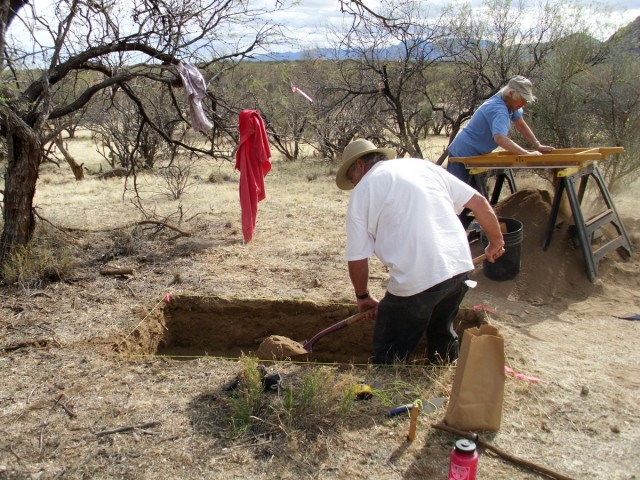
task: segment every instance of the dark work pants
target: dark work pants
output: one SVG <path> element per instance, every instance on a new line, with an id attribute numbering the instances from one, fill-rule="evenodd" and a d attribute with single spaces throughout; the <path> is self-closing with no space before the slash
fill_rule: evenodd
<path id="1" fill-rule="evenodd" d="M 447 171 L 455 176 L 459 179 L 468 184 L 480 192 L 476 183 L 476 177 L 472 178 L 464 164 L 459 162 L 451 162 L 450 160 L 447 166 Z M 471 210 L 465 207 L 459 216 L 458 216 L 465 230 L 466 231 L 474 218 L 471 214 Z M 482 179 L 484 182 L 484 174 Z"/>
<path id="2" fill-rule="evenodd" d="M 458 358 L 458 337 L 453 327 L 453 322 L 468 288 L 464 282 L 468 279 L 468 274 L 464 273 L 451 278 L 424 291 L 409 297 L 400 297 L 387 292 L 379 304 L 373 339 L 373 354 L 375 363 L 389 364 L 398 361 L 403 363 L 416 347 L 425 333 L 427 337 L 428 347 L 428 360 L 433 363 L 451 362 Z"/>

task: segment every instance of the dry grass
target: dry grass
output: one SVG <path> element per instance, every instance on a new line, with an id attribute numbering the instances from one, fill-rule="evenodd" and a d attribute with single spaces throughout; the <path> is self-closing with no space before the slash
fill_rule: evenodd
<path id="1" fill-rule="evenodd" d="M 193 295 L 353 304 L 353 298 L 344 260 L 344 215 L 349 195 L 334 188 L 334 166 L 319 161 L 291 163 L 276 161 L 267 179 L 267 199 L 260 204 L 255 239 L 247 245 L 242 244 L 236 174 L 231 164 L 200 165 L 193 189 L 177 202 L 161 194 L 161 178 L 145 173 L 139 178 L 143 207 L 160 218 L 169 218 L 192 236 L 172 239 L 174 232 L 132 224 L 142 219 L 130 188 L 123 194 L 123 179 L 74 181 L 70 171 L 47 164 L 43 170 L 36 198 L 39 213 L 54 225 L 76 229 L 63 235 L 78 264 L 59 282 L 1 288 L 0 318 L 0 478 L 265 479 L 313 478 L 396 479 L 445 478 L 454 437 L 428 427 L 443 417 L 443 408 L 420 418 L 416 441 L 407 443 L 408 417 L 387 417 L 388 408 L 416 400 L 448 396 L 454 369 L 402 366 L 314 365 L 285 362 L 266 365 L 270 373 L 277 372 L 284 378 L 280 392 L 258 392 L 245 429 L 233 429 L 233 395 L 224 387 L 253 366 L 248 359 L 204 357 L 177 359 L 119 353 L 112 349 L 142 324 L 161 314 L 167 292 Z M 639 312 L 638 258 L 625 262 L 609 254 L 602 263 L 601 280 L 589 294 L 531 303 L 522 300 L 512 282 L 500 285 L 477 278 L 480 284 L 465 300 L 466 305 L 484 304 L 497 310 L 492 319 L 506 339 L 507 363 L 516 371 L 542 378 L 539 384 L 507 377 L 502 429 L 482 436 L 504 450 L 575 478 L 632 480 L 640 473 L 635 447 L 640 444 L 640 354 L 634 342 L 638 324 L 615 317 Z M 478 479 L 531 479 L 539 476 L 486 452 L 480 456 Z M 100 162 L 85 139 L 70 144 L 75 158 L 96 171 Z M 634 239 L 640 234 L 635 203 L 624 197 L 617 203 Z M 379 262 L 372 261 L 370 289 L 380 297 L 384 291 L 387 273 Z M 360 379 L 372 386 L 375 394 L 371 400 L 355 401 L 346 393 Z M 98 273 L 104 265 L 132 268 L 134 273 L 121 278 Z M 213 172 L 229 180 L 209 181 Z M 258 339 L 261 332 L 246 332 Z"/>

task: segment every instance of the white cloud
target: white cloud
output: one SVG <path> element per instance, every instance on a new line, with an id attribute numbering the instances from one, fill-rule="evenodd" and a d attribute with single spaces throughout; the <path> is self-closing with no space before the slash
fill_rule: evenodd
<path id="1" fill-rule="evenodd" d="M 274 14 L 268 19 L 285 27 L 285 36 L 290 39 L 286 44 L 274 45 L 273 51 L 295 50 L 318 47 L 328 46 L 327 35 L 331 27 L 339 27 L 349 21 L 349 17 L 340 12 L 339 0 L 289 0 L 290 8 Z M 600 15 L 593 15 L 599 22 L 605 20 L 609 23 L 605 28 L 600 28 L 598 37 L 605 39 L 619 28 L 631 22 L 640 15 L 640 0 L 601 0 L 597 5 L 610 8 L 611 14 L 605 19 Z M 423 6 L 428 7 L 432 15 L 437 15 L 442 7 L 448 4 L 462 4 L 459 0 L 450 1 L 446 0 L 423 0 Z M 45 8 L 55 4 L 55 0 L 32 0 L 38 12 L 45 12 Z M 273 8 L 276 0 L 251 0 L 250 5 L 257 7 Z M 379 8 L 380 2 L 376 0 L 366 0 L 366 5 L 375 10 Z M 470 5 L 479 7 L 484 4 L 485 0 L 470 0 Z M 590 0 L 582 0 L 585 7 L 590 8 L 592 4 Z M 531 5 L 533 0 L 524 0 Z M 19 28 L 12 28 L 16 34 Z"/>
<path id="2" fill-rule="evenodd" d="M 286 27 L 286 35 L 292 39 L 289 45 L 280 45 L 273 49 L 280 51 L 290 49 L 312 48 L 318 46 L 327 46 L 327 34 L 329 26 L 338 27 L 348 20 L 339 10 L 339 0 L 298 0 L 287 10 L 274 15 L 272 20 Z M 593 15 L 601 23 L 606 19 L 607 25 L 594 26 L 594 33 L 603 40 L 609 37 L 614 31 L 631 22 L 640 15 L 640 0 L 629 0 L 620 2 L 619 0 L 602 0 L 595 4 L 591 1 L 582 0 L 582 4 L 586 9 L 598 8 L 600 13 L 604 7 L 610 10 L 609 18 L 602 18 L 602 15 Z M 428 6 L 433 15 L 437 15 L 444 6 L 452 4 L 462 5 L 463 1 L 430 0 Z M 487 2 L 483 0 L 472 0 L 468 3 L 479 8 Z M 374 10 L 378 8 L 380 2 L 369 0 L 365 4 Z M 267 2 L 270 0 L 261 0 Z"/>

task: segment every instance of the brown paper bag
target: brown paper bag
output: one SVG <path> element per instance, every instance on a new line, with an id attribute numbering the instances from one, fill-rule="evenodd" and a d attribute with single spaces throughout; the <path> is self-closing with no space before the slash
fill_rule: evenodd
<path id="1" fill-rule="evenodd" d="M 446 424 L 452 427 L 464 430 L 476 430 L 497 431 L 500 427 L 504 393 L 505 374 L 504 341 L 495 327 L 488 324 L 464 330 L 452 389 L 446 414 L 444 420 Z"/>

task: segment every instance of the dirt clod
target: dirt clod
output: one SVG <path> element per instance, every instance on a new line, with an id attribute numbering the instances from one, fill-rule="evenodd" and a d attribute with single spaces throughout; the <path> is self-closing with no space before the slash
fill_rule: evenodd
<path id="1" fill-rule="evenodd" d="M 301 344 L 292 340 L 287 337 L 276 335 L 272 335 L 262 341 L 256 353 L 259 359 L 266 360 L 283 360 L 295 356 L 303 355 L 309 353 L 308 351 L 303 348 Z"/>

